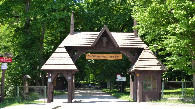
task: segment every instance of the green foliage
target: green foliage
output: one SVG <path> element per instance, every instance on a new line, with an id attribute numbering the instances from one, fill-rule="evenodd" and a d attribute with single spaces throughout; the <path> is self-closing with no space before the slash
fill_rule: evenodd
<path id="1" fill-rule="evenodd" d="M 31 104 L 42 103 L 44 102 L 38 101 L 25 101 L 21 98 L 5 98 L 3 103 L 0 103 L 0 108 L 2 108 L 10 106 L 18 105 L 27 104 Z"/>
<path id="2" fill-rule="evenodd" d="M 6 85 L 17 86 L 22 85 L 22 77 L 27 74 L 31 76 L 30 85 L 40 85 L 41 79 L 44 84 L 43 78 L 47 75 L 41 71 L 41 67 L 51 54 L 61 42 L 69 33 L 70 23 L 70 19 L 71 11 L 74 11 L 75 19 L 75 31 L 100 31 L 103 26 L 107 25 L 111 31 L 132 32 L 132 17 L 130 16 L 131 12 L 131 5 L 128 4 L 128 1 L 124 0 L 121 2 L 113 0 L 85 0 L 84 2 L 69 0 L 40 0 L 20 0 L 14 3 L 13 0 L 4 0 L 0 2 L 0 17 L 1 15 L 0 24 L 0 48 L 1 46 L 0 53 L 10 52 L 13 53 L 13 62 L 9 64 L 8 69 L 6 73 Z"/>
<path id="3" fill-rule="evenodd" d="M 150 46 L 150 48 L 154 50 L 153 45 L 158 45 L 157 52 L 159 57 L 167 67 L 169 72 L 176 70 L 184 71 L 189 74 L 191 74 L 195 72 L 192 68 L 192 62 L 195 58 L 194 54 L 195 48 L 194 44 L 195 40 L 194 36 L 195 32 L 194 26 L 195 24 L 195 18 L 194 14 L 195 8 L 194 2 L 191 0 L 161 0 L 155 1 L 157 0 L 148 1 L 136 0 L 132 0 L 132 5 L 134 5 L 133 10 L 132 16 L 138 21 L 138 25 L 134 28 L 137 28 L 139 32 L 138 32 L 140 37 Z"/>
<path id="4" fill-rule="evenodd" d="M 63 91 L 58 91 L 54 90 L 54 96 L 59 95 L 67 94 L 67 92 Z"/>
<path id="5" fill-rule="evenodd" d="M 76 61 L 76 65 L 80 72 L 76 73 L 76 80 L 77 82 L 84 81 L 96 83 L 105 82 L 112 81 L 110 82 L 115 82 L 116 76 L 117 74 L 121 74 L 122 76 L 129 77 L 128 73 L 127 75 L 127 70 L 130 68 L 131 64 L 127 57 L 123 56 L 123 59 L 121 60 L 86 60 L 85 58 L 85 54 L 82 54 L 79 59 Z"/>
<path id="6" fill-rule="evenodd" d="M 180 98 L 178 97 L 182 98 L 182 92 L 182 88 L 177 88 L 179 89 L 166 89 L 162 92 L 164 92 L 163 98 Z M 194 94 L 194 91 L 193 93 L 194 89 L 192 88 L 187 88 L 183 90 L 184 92 L 185 93 L 187 94 L 183 97 L 186 98 L 193 98 Z"/>
<path id="7" fill-rule="evenodd" d="M 0 23 L 0 37 L 1 35 L 0 40 L 0 48 L 3 48 L 1 49 L 0 50 L 0 54 L 8 53 L 12 52 L 13 48 L 12 47 L 11 38 L 14 32 L 14 29 L 10 28 L 9 25 L 6 24 L 4 25 Z"/>
<path id="8" fill-rule="evenodd" d="M 27 99 L 29 100 L 27 101 L 33 101 L 41 98 L 42 97 L 39 93 L 33 92 L 29 94 Z"/>

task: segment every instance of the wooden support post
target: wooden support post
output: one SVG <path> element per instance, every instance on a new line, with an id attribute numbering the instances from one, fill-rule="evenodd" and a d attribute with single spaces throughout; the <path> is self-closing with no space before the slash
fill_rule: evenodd
<path id="1" fill-rule="evenodd" d="M 75 97 L 75 93 L 74 95 L 75 89 L 75 75 L 73 75 L 73 88 L 72 99 L 76 98 Z"/>
<path id="2" fill-rule="evenodd" d="M 157 99 L 161 99 L 161 96 L 163 98 L 164 82 L 161 82 L 161 72 L 158 73 L 156 73 L 156 77 L 157 77 L 157 83 L 156 84 L 157 84 L 157 92 L 158 92 L 158 98 Z M 161 95 L 161 90 L 162 90 L 162 95 Z M 161 88 L 163 88 L 161 89 Z M 163 85 L 163 86 L 162 85 Z M 163 89 L 163 90 L 162 89 Z"/>
<path id="3" fill-rule="evenodd" d="M 53 102 L 54 92 L 54 88 L 53 83 L 52 81 L 51 90 L 51 102 Z"/>
<path id="4" fill-rule="evenodd" d="M 134 73 L 134 78 L 133 87 L 134 85 L 133 92 L 134 95 L 133 100 L 136 101 L 137 101 L 137 77 Z"/>
<path id="5" fill-rule="evenodd" d="M 65 77 L 68 83 L 68 103 L 72 103 L 74 90 L 73 91 L 74 87 L 73 89 L 74 86 L 73 83 L 73 79 L 74 77 L 73 76 L 75 72 L 71 71 L 73 72 L 64 72 L 63 74 Z"/>
<path id="6" fill-rule="evenodd" d="M 2 73 L 1 84 L 1 97 L 0 102 L 3 102 L 4 100 L 4 86 L 5 74 L 5 69 L 2 69 Z"/>
<path id="7" fill-rule="evenodd" d="M 48 83 L 47 88 L 48 86 L 47 95 L 47 103 L 51 103 L 52 101 L 52 91 L 51 93 L 52 89 L 52 85 L 51 78 L 51 73 L 48 73 Z"/>
<path id="8" fill-rule="evenodd" d="M 72 98 L 73 100 L 72 96 L 73 90 L 73 78 L 72 74 L 68 74 L 68 103 L 72 103 Z"/>
<path id="9" fill-rule="evenodd" d="M 134 89 L 133 84 L 132 75 L 130 75 L 130 99 L 133 99 L 134 96 L 133 91 L 133 87 Z"/>
<path id="10" fill-rule="evenodd" d="M 26 99 L 27 99 L 27 86 L 26 88 L 27 82 L 23 76 L 23 98 Z"/>
<path id="11" fill-rule="evenodd" d="M 51 102 L 53 102 L 54 92 L 54 81 L 56 80 L 58 73 L 54 72 L 53 71 L 51 78 L 51 96 L 52 94 L 51 98 Z"/>
<path id="12" fill-rule="evenodd" d="M 133 101 L 137 101 L 137 77 L 134 73 L 133 75 L 130 75 L 130 96 L 132 100 L 133 98 Z M 132 81 L 132 76 L 134 76 L 134 81 Z"/>
<path id="13" fill-rule="evenodd" d="M 142 78 L 142 74 L 138 73 L 137 74 L 137 82 L 138 80 L 137 89 L 137 102 L 142 102 L 143 101 L 142 96 L 142 91 L 143 93 L 142 88 L 143 83 Z"/>

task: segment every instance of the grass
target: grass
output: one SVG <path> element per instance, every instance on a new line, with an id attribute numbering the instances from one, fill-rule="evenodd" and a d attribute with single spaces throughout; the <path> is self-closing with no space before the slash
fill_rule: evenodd
<path id="1" fill-rule="evenodd" d="M 54 96 L 58 95 L 62 95 L 67 93 L 69 92 L 62 91 L 58 91 L 54 90 Z"/>
<path id="2" fill-rule="evenodd" d="M 194 89 L 192 88 L 187 88 L 183 90 L 184 92 L 184 96 L 182 96 L 182 88 L 177 88 L 179 89 L 166 89 L 163 91 L 164 95 L 163 96 L 164 99 L 163 99 L 156 101 L 151 101 L 154 102 L 166 103 L 170 103 L 185 104 L 195 104 L 195 100 L 191 98 L 194 98 Z M 172 100 L 167 100 L 167 98 L 182 98 L 184 99 Z"/>
<path id="3" fill-rule="evenodd" d="M 121 93 L 116 89 L 111 89 L 113 90 L 107 89 L 102 89 L 102 91 L 103 91 L 110 94 L 115 97 L 123 100 L 133 101 L 134 100 L 130 99 L 130 95 L 128 91 L 128 90 L 122 93 Z"/>
<path id="4" fill-rule="evenodd" d="M 41 98 L 43 98 L 43 96 L 38 93 L 34 92 L 31 92 L 33 93 L 29 93 L 26 97 L 25 95 L 25 99 L 24 97 L 6 97 L 4 98 L 4 102 L 0 103 L 0 108 L 6 107 L 9 106 L 19 105 L 24 104 L 30 104 L 45 103 L 42 101 L 35 101 Z"/>
<path id="5" fill-rule="evenodd" d="M 195 100 L 193 99 L 185 99 L 186 98 L 193 98 L 194 94 L 194 89 L 192 88 L 186 88 L 186 94 L 183 98 L 185 98 L 183 99 L 173 100 L 163 99 L 156 101 L 152 101 L 150 102 L 157 103 L 169 103 L 184 104 L 195 104 Z M 130 92 L 129 94 L 130 89 L 128 88 L 127 87 L 124 93 L 117 92 L 119 91 L 116 89 L 111 90 L 109 89 L 102 89 L 102 91 L 103 91 L 112 95 L 112 96 L 116 97 L 120 99 L 131 101 L 134 101 L 130 99 Z M 166 89 L 164 90 L 164 94 L 163 98 L 182 98 L 182 90 L 181 88 L 177 89 Z"/>
<path id="6" fill-rule="evenodd" d="M 42 101 L 38 101 L 32 100 L 28 101 L 24 100 L 21 98 L 6 98 L 5 97 L 4 102 L 0 103 L 0 108 L 4 108 L 5 107 L 18 105 L 25 104 L 30 104 L 43 103 Z"/>
<path id="7" fill-rule="evenodd" d="M 179 89 L 165 89 L 164 92 L 163 98 L 182 98 L 182 92 L 182 88 L 177 88 Z M 194 94 L 194 89 L 192 88 L 188 88 L 184 89 L 184 94 L 185 94 L 185 89 L 186 90 L 186 95 L 184 95 L 184 97 L 183 98 L 193 98 Z"/>
<path id="8" fill-rule="evenodd" d="M 43 97 L 41 96 L 40 95 L 36 93 L 32 93 L 29 97 L 28 95 L 28 100 L 24 100 L 24 99 L 20 97 L 20 98 L 15 97 L 5 98 L 4 97 L 4 102 L 0 103 L 0 108 L 4 108 L 5 107 L 19 105 L 26 104 L 30 104 L 45 103 L 42 101 L 35 101 L 38 99 Z M 54 96 L 58 95 L 62 95 L 68 92 L 60 91 L 54 91 Z"/>

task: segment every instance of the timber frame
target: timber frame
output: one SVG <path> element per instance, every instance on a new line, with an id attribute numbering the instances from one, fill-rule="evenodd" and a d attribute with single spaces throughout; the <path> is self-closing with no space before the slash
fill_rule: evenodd
<path id="1" fill-rule="evenodd" d="M 75 78 L 75 74 L 78 70 L 75 65 L 76 60 L 83 54 L 90 52 L 119 52 L 126 56 L 131 62 L 133 66 L 128 70 L 130 71 L 126 72 L 131 74 L 130 78 L 130 93 L 132 99 L 139 102 L 153 100 L 160 99 L 161 87 L 161 75 L 166 69 L 156 57 L 146 44 L 137 36 L 137 32 L 135 29 L 133 33 L 122 33 L 110 32 L 106 25 L 104 26 L 100 32 L 74 32 L 74 17 L 72 12 L 71 18 L 71 22 L 70 33 L 62 42 L 51 56 L 42 67 L 41 69 L 48 73 L 48 79 L 47 102 L 49 103 L 53 102 L 53 94 L 54 88 L 53 84 L 58 75 L 62 73 L 68 82 L 68 103 L 71 103 L 74 98 L 75 82 L 74 84 Z M 151 87 L 156 90 L 152 91 L 144 91 L 143 88 L 144 79 L 148 75 L 152 75 L 153 81 L 157 84 Z M 136 25 L 136 21 L 134 21 L 134 25 Z"/>

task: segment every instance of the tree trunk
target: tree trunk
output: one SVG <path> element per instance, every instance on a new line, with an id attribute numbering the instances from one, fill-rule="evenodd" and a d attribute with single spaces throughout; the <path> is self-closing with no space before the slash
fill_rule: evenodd
<path id="1" fill-rule="evenodd" d="M 26 0 L 25 3 L 25 10 L 27 14 L 29 12 L 31 0 Z M 26 23 L 29 24 L 30 22 L 30 18 L 28 17 L 26 17 Z"/>
<path id="2" fill-rule="evenodd" d="M 195 72 L 193 75 L 193 81 L 194 93 L 194 99 L 195 97 Z"/>
<path id="3" fill-rule="evenodd" d="M 194 98 L 195 96 L 195 73 L 193 73 L 193 81 L 194 93 Z M 195 60 L 192 60 L 192 69 L 195 69 Z"/>
<path id="4" fill-rule="evenodd" d="M 40 50 L 40 54 L 39 52 L 40 58 L 40 69 L 42 67 L 45 61 L 43 57 L 44 46 L 43 42 L 44 43 L 45 27 L 45 24 L 43 24 L 42 31 L 42 36 L 40 40 L 41 45 Z M 43 87 L 44 85 L 45 77 L 45 73 L 44 72 L 40 72 L 41 74 L 41 83 Z"/>

